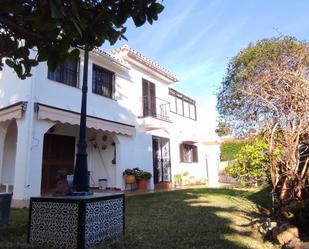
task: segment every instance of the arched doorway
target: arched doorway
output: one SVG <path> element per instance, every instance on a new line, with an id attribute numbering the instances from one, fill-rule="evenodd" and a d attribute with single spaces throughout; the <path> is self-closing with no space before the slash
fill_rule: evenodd
<path id="1" fill-rule="evenodd" d="M 43 156 L 42 165 L 41 195 L 46 195 L 54 193 L 57 183 L 57 175 L 60 170 L 66 170 L 68 174 L 73 174 L 74 169 L 75 147 L 75 137 L 71 136 L 59 135 L 47 133 L 44 136 Z"/>
<path id="2" fill-rule="evenodd" d="M 1 184 L 9 184 L 9 186 L 13 186 L 14 184 L 15 165 L 16 155 L 17 131 L 18 133 L 17 125 L 15 120 L 12 120 L 7 129 L 7 130 L 4 143 L 3 154 L 2 166 L 1 177 Z"/>

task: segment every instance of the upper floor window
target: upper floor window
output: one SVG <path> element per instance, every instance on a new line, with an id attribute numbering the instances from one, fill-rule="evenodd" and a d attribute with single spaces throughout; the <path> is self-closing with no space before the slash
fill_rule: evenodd
<path id="1" fill-rule="evenodd" d="M 115 73 L 103 68 L 96 65 L 93 65 L 92 85 L 92 89 L 93 93 L 94 93 L 110 98 L 114 99 L 114 93 L 115 89 L 114 84 Z"/>
<path id="2" fill-rule="evenodd" d="M 170 111 L 188 118 L 195 120 L 197 119 L 196 114 L 196 102 L 192 99 L 180 93 L 173 89 L 169 89 L 170 110 Z"/>
<path id="3" fill-rule="evenodd" d="M 180 145 L 180 161 L 186 163 L 193 163 L 198 162 L 198 153 L 197 146 L 191 144 L 183 143 L 181 144 Z"/>
<path id="4" fill-rule="evenodd" d="M 59 66 L 54 70 L 56 71 L 48 71 L 48 79 L 52 80 L 71 86 L 78 87 L 79 81 L 79 60 L 69 60 L 63 65 Z"/>

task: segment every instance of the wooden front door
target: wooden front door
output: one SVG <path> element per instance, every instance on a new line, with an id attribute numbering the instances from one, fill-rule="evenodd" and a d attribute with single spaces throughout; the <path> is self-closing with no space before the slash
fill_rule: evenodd
<path id="1" fill-rule="evenodd" d="M 58 170 L 68 169 L 66 170 L 72 174 L 74 170 L 75 146 L 75 137 L 58 135 L 50 134 L 45 134 L 44 138 L 43 157 L 42 170 L 41 191 L 41 195 L 53 193 L 57 183 L 57 179 L 56 178 Z"/>
<path id="2" fill-rule="evenodd" d="M 171 182 L 171 170 L 170 149 L 170 142 L 168 138 L 153 136 L 153 158 L 154 180 L 154 184 L 162 183 Z"/>

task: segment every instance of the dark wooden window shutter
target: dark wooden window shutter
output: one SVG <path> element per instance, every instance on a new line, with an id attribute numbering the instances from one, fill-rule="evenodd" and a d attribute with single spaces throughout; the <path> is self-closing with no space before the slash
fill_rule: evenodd
<path id="1" fill-rule="evenodd" d="M 155 84 L 150 82 L 149 83 L 149 91 L 150 101 L 150 105 L 151 115 L 155 117 L 156 117 L 156 97 Z"/>
<path id="2" fill-rule="evenodd" d="M 114 73 L 112 76 L 112 99 L 115 99 L 115 92 L 116 86 L 115 88 L 116 84 L 115 86 L 116 83 L 115 80 L 116 82 L 116 77 Z"/>
<path id="3" fill-rule="evenodd" d="M 193 154 L 193 162 L 198 162 L 198 153 L 197 146 L 193 146 L 192 150 Z"/>
<path id="4" fill-rule="evenodd" d="M 184 147 L 182 143 L 181 142 L 179 149 L 180 147 L 180 162 L 184 162 Z"/>
<path id="5" fill-rule="evenodd" d="M 144 117 L 148 116 L 152 116 L 156 117 L 156 95 L 155 84 L 144 79 L 142 81 L 142 85 L 143 111 L 143 115 Z"/>
<path id="6" fill-rule="evenodd" d="M 149 112 L 148 105 L 149 107 L 148 92 L 148 83 L 147 81 L 143 79 L 142 82 L 142 95 L 143 111 L 143 116 L 145 117 L 149 116 Z"/>

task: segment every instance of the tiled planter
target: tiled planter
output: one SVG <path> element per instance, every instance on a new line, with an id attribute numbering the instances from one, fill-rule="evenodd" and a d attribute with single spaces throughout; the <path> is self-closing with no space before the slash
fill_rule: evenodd
<path id="1" fill-rule="evenodd" d="M 30 199 L 28 238 L 28 242 L 34 245 L 41 247 L 80 249 L 88 248 L 94 245 L 99 244 L 105 241 L 124 234 L 124 210 L 125 206 L 123 194 L 97 194 L 90 196 L 78 196 L 46 197 L 35 197 Z"/>

